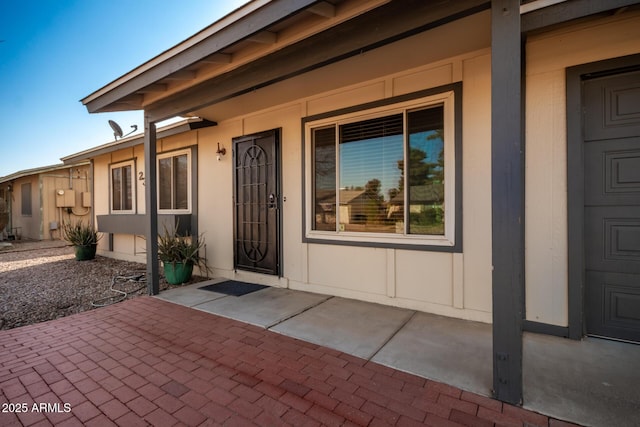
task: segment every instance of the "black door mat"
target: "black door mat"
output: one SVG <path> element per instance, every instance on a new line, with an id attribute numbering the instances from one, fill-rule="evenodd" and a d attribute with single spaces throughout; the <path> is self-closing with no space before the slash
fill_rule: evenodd
<path id="1" fill-rule="evenodd" d="M 268 286 L 250 283 L 230 280 L 202 287 L 198 289 L 204 290 L 211 291 L 228 295 L 237 296 L 241 296 L 247 294 L 266 288 Z"/>

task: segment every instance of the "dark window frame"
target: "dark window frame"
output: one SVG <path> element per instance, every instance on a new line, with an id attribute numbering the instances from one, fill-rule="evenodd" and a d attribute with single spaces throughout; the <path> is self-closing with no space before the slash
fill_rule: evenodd
<path id="1" fill-rule="evenodd" d="M 458 253 L 462 252 L 463 244 L 462 168 L 462 82 L 456 83 L 367 103 L 302 118 L 302 172 L 304 179 L 302 194 L 303 206 L 302 229 L 302 243 L 311 243 L 352 246 L 371 247 Z M 308 133 L 308 124 L 345 115 L 359 113 L 366 114 L 368 110 L 384 107 L 393 108 L 393 105 L 444 94 L 452 91 L 453 97 L 454 161 L 453 159 L 455 181 L 453 198 L 455 202 L 455 208 L 452 214 L 454 221 L 454 241 L 449 245 L 428 242 L 430 236 L 424 235 L 422 241 L 416 241 L 405 236 L 400 236 L 392 241 L 388 241 L 383 237 L 376 239 L 359 238 L 352 235 L 345 238 L 327 238 L 311 230 L 309 211 L 313 204 L 312 198 L 313 188 L 311 174 L 315 172 L 308 169 L 313 148 Z M 407 242 L 398 242 L 404 240 Z"/>

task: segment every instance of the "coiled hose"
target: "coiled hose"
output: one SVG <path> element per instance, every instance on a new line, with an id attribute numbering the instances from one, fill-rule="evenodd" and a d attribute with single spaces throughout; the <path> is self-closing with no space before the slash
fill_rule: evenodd
<path id="1" fill-rule="evenodd" d="M 94 307 L 104 307 L 119 302 L 123 301 L 131 294 L 138 292 L 146 287 L 146 276 L 144 272 L 133 272 L 126 275 L 118 275 L 113 277 L 110 288 L 109 290 L 116 294 L 116 295 L 104 297 L 90 303 Z M 129 290 L 130 284 L 138 284 L 139 286 Z"/>

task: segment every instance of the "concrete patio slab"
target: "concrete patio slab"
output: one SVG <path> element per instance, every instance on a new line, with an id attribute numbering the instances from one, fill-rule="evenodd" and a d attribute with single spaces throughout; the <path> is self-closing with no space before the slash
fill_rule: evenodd
<path id="1" fill-rule="evenodd" d="M 412 318 L 373 358 L 375 362 L 427 378 L 455 385 L 463 389 L 486 396 L 491 396 L 492 374 L 492 334 L 491 325 L 417 312 Z"/>
<path id="2" fill-rule="evenodd" d="M 262 327 L 267 329 L 308 309 L 317 305 L 331 297 L 328 296 L 304 292 L 298 292 L 286 289 L 272 287 L 244 295 L 239 297 L 227 296 L 192 306 L 193 308 Z M 206 291 L 199 291 L 214 294 L 216 292 Z"/>
<path id="3" fill-rule="evenodd" d="M 640 425 L 640 346 L 626 343 L 588 337 L 581 341 L 577 341 L 537 334 L 525 333 L 523 345 L 524 397 L 525 407 L 559 417 L 574 420 L 585 425 L 636 426 Z"/>
<path id="4" fill-rule="evenodd" d="M 203 282 L 164 291 L 157 296 L 158 298 L 185 306 L 192 307 L 196 305 L 215 300 L 227 296 L 223 294 L 214 292 L 201 290 L 198 288 L 218 282 L 217 280 L 210 280 L 212 281 Z"/>
<path id="5" fill-rule="evenodd" d="M 335 349 L 369 360 L 409 319 L 414 313 L 413 311 L 359 301 L 335 297 L 295 317 L 272 328 L 276 332 Z"/>

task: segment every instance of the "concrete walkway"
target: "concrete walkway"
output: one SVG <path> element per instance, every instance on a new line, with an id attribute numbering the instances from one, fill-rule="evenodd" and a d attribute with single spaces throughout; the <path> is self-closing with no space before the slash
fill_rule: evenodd
<path id="1" fill-rule="evenodd" d="M 567 426 L 563 422 L 439 382 L 424 379 L 345 352 L 294 338 L 256 326 L 150 297 L 141 297 L 121 303 L 48 322 L 0 332 L 0 426 L 108 426 L 293 425 L 342 425 L 525 426 Z M 218 305 L 221 312 L 242 307 L 246 316 L 292 334 L 308 334 L 310 329 L 300 328 L 287 320 L 293 315 L 306 316 L 309 321 L 331 321 L 313 309 L 327 303 L 334 313 L 344 309 L 359 310 L 348 301 L 309 294 L 301 295 L 312 305 L 302 309 L 297 298 L 282 298 L 291 291 L 266 289 L 259 295 L 214 298 L 197 304 L 200 308 Z M 373 341 L 361 345 L 338 339 L 333 341 L 374 359 L 384 355 Z M 180 289 L 171 295 L 163 294 L 162 298 L 193 302 L 201 293 Z M 393 321 L 409 326 L 421 316 L 391 309 Z M 403 338 L 371 318 L 371 323 L 382 329 L 378 339 L 389 342 Z M 274 304 L 289 305 L 288 315 L 274 321 Z M 259 303 L 251 309 L 237 302 L 250 296 Z M 337 325 L 337 331 L 356 327 L 355 316 L 352 325 Z M 384 316 L 387 308 L 377 306 L 373 314 Z"/>

